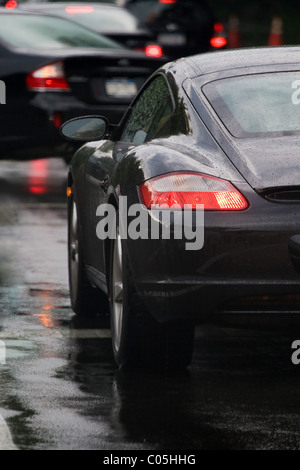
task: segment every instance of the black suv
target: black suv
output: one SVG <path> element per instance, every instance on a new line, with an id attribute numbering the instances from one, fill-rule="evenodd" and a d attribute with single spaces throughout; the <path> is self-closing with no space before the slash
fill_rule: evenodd
<path id="1" fill-rule="evenodd" d="M 155 33 L 157 42 L 162 46 L 165 55 L 171 59 L 203 52 L 210 50 L 214 47 L 223 48 L 226 44 L 226 40 L 222 24 L 217 23 L 213 12 L 206 2 L 201 0 L 126 0 L 125 3 L 126 8 L 137 17 L 142 24 Z M 214 37 L 218 37 L 217 42 Z"/>

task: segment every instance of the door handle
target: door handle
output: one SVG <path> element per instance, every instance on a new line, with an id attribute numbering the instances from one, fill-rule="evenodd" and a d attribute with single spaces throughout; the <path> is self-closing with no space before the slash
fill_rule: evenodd
<path id="1" fill-rule="evenodd" d="M 101 190 L 102 188 L 104 192 L 107 192 L 110 182 L 110 180 L 109 175 L 106 175 L 104 179 L 102 181 L 101 180 L 99 184 L 101 188 Z"/>

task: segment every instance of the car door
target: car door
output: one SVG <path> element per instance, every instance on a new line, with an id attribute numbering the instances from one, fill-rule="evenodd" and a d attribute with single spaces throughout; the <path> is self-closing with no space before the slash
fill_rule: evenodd
<path id="1" fill-rule="evenodd" d="M 85 239 L 86 245 L 85 256 L 86 264 L 88 268 L 93 276 L 99 278 L 100 283 L 105 281 L 104 243 L 102 239 L 97 236 L 96 230 L 99 219 L 97 216 L 97 207 L 107 201 L 107 192 L 116 163 L 113 157 L 113 151 L 114 143 L 108 140 L 100 141 L 95 152 L 87 160 L 85 168 L 85 212 L 84 216 L 87 229 L 85 232 Z"/>
<path id="2" fill-rule="evenodd" d="M 158 73 L 145 87 L 135 100 L 124 118 L 118 134 L 117 142 L 107 141 L 102 141 L 95 152 L 89 158 L 86 165 L 86 186 L 89 190 L 86 194 L 88 224 L 91 229 L 87 235 L 87 254 L 86 259 L 87 263 L 97 274 L 100 278 L 104 280 L 105 269 L 104 250 L 104 245 L 103 240 L 99 239 L 96 233 L 96 225 L 99 220 L 96 216 L 97 209 L 99 205 L 107 202 L 107 193 L 109 185 L 111 184 L 116 167 L 126 154 L 131 149 L 146 142 L 155 136 L 159 132 L 173 112 L 173 100 L 166 79 Z"/>

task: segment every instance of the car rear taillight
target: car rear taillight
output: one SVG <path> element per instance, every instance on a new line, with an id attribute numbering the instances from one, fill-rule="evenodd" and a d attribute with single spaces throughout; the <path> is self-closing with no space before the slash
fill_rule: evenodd
<path id="1" fill-rule="evenodd" d="M 210 43 L 212 47 L 217 48 L 221 48 L 227 45 L 227 39 L 223 36 L 215 36 L 211 38 Z"/>
<path id="2" fill-rule="evenodd" d="M 161 57 L 163 56 L 163 52 L 161 46 L 157 45 L 147 45 L 145 49 L 145 54 L 150 57 Z"/>
<path id="3" fill-rule="evenodd" d="M 204 210 L 219 210 L 236 211 L 246 209 L 249 205 L 247 201 L 241 193 L 230 183 L 224 180 L 203 174 L 187 172 L 182 172 L 178 173 L 173 173 L 156 177 L 147 181 L 139 186 L 139 191 L 142 203 L 149 209 L 153 206 L 164 206 L 169 207 L 177 205 L 180 209 L 187 205 L 195 209 L 197 204 L 204 204 Z"/>
<path id="4" fill-rule="evenodd" d="M 224 27 L 222 23 L 218 22 L 214 24 L 214 32 L 220 34 L 220 33 L 224 33 Z"/>
<path id="5" fill-rule="evenodd" d="M 8 0 L 5 4 L 5 8 L 8 9 L 13 9 L 17 7 L 17 1 L 15 0 Z"/>
<path id="6" fill-rule="evenodd" d="M 26 80 L 26 85 L 29 90 L 38 91 L 69 91 L 70 89 L 69 85 L 66 79 L 64 72 L 63 63 L 59 61 L 42 67 L 34 71 L 27 75 Z"/>
<path id="7" fill-rule="evenodd" d="M 68 6 L 65 8 L 65 12 L 71 15 L 78 14 L 89 13 L 93 13 L 94 11 L 94 7 L 92 6 Z"/>
<path id="8" fill-rule="evenodd" d="M 225 36 L 225 32 L 223 24 L 219 22 L 218 22 L 214 24 L 214 31 L 213 36 L 210 41 L 210 45 L 215 48 L 221 48 L 226 46 L 227 44 L 227 40 Z"/>
<path id="9" fill-rule="evenodd" d="M 52 118 L 53 123 L 55 127 L 59 129 L 61 127 L 62 123 L 62 116 L 61 112 L 57 111 L 53 113 Z"/>

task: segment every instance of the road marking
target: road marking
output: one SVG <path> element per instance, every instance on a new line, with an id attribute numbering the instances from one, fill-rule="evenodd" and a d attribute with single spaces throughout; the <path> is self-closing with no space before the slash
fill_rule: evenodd
<path id="1" fill-rule="evenodd" d="M 0 414 L 0 450 L 17 450 L 17 448 L 13 442 L 11 434 L 9 429 L 3 417 Z"/>

